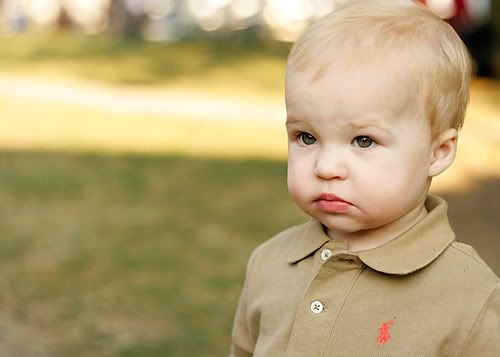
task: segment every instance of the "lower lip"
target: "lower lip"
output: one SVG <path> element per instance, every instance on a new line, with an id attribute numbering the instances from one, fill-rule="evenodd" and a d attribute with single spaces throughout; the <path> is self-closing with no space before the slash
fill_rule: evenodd
<path id="1" fill-rule="evenodd" d="M 343 201 L 337 200 L 333 201 L 325 200 L 319 200 L 317 201 L 316 202 L 318 207 L 323 211 L 329 213 L 341 213 L 345 212 L 352 206 L 350 203 Z"/>

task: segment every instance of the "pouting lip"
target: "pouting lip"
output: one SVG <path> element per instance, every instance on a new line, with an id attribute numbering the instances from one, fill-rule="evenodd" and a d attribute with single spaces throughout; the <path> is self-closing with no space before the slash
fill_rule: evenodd
<path id="1" fill-rule="evenodd" d="M 352 203 L 343 199 L 342 198 L 331 193 L 322 193 L 322 194 L 318 196 L 318 197 L 315 201 L 325 200 L 326 201 L 341 201 L 352 205 Z"/>

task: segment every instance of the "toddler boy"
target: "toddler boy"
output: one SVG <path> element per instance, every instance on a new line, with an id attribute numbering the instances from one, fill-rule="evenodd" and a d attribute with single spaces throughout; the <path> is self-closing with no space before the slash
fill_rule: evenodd
<path id="1" fill-rule="evenodd" d="M 470 246 L 457 242 L 447 219 L 447 207 L 443 199 L 428 193 L 432 178 L 447 169 L 455 158 L 458 132 L 462 125 L 468 100 L 470 65 L 466 48 L 450 26 L 422 6 L 410 0 L 350 0 L 342 7 L 313 24 L 294 45 L 288 59 L 285 90 L 287 113 L 286 127 L 289 141 L 288 189 L 295 203 L 312 218 L 309 222 L 283 231 L 257 248 L 250 258 L 233 328 L 231 356 L 500 356 L 500 298 L 499 279 Z"/>

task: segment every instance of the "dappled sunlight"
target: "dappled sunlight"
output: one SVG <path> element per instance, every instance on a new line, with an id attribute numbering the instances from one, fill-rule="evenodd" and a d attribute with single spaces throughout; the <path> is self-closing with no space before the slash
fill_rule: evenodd
<path id="1" fill-rule="evenodd" d="M 7 149 L 42 149 L 103 152 L 128 152 L 157 154 L 178 153 L 208 157 L 253 157 L 282 158 L 286 155 L 286 142 L 284 126 L 276 121 L 265 122 L 256 114 L 254 120 L 250 119 L 251 107 L 246 112 L 247 120 L 230 120 L 226 117 L 216 118 L 193 119 L 182 112 L 173 114 L 125 113 L 79 105 L 61 104 L 57 105 L 44 103 L 34 100 L 16 98 L 8 100 L 4 98 L 0 103 L 2 110 L 0 114 L 0 147 Z"/>
<path id="2" fill-rule="evenodd" d="M 114 152 L 136 152 L 156 154 L 177 153 L 204 157 L 286 159 L 286 133 L 284 128 L 285 110 L 283 100 L 279 95 L 268 97 L 254 92 L 230 91 L 225 95 L 192 89 L 187 89 L 106 86 L 75 80 L 49 81 L 41 76 L 36 79 L 11 75 L 3 75 L 0 85 L 0 126 L 0 147 L 8 149 L 41 149 Z M 500 176 L 500 83 L 486 80 L 473 80 L 471 101 L 464 127 L 460 136 L 457 159 L 450 169 L 434 180 L 433 188 L 442 191 L 470 189 L 478 179 Z"/>

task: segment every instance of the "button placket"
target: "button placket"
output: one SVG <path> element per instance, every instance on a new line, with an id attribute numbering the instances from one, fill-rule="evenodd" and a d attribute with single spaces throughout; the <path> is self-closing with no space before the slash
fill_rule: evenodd
<path id="1" fill-rule="evenodd" d="M 335 261 L 337 256 L 348 255 L 345 249 L 335 242 L 329 242 L 315 252 L 315 266 L 317 270 L 304 295 L 296 314 L 290 338 L 290 344 L 293 348 L 293 352 L 288 354 L 291 357 L 301 357 L 307 355 L 322 355 L 331 337 L 330 333 L 353 283 L 361 271 L 360 269 L 339 269 L 339 265 L 347 266 L 346 262 L 339 264 Z M 325 262 L 324 258 L 330 254 L 322 252 L 327 249 L 333 253 Z M 310 340 L 319 341 L 311 346 Z M 310 326 L 316 326 L 312 330 Z"/>

